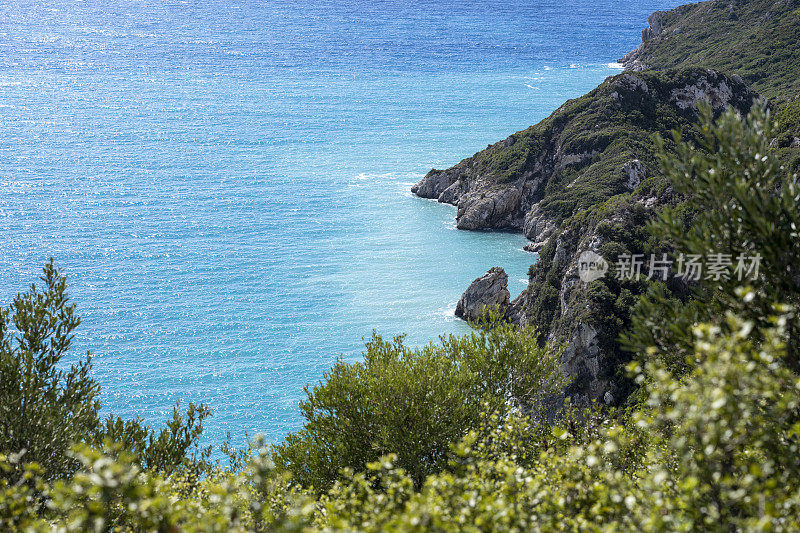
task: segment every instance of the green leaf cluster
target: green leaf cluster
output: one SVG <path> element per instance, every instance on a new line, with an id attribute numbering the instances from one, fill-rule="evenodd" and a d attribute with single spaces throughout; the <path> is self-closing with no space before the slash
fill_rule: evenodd
<path id="1" fill-rule="evenodd" d="M 340 360 L 318 385 L 306 389 L 308 398 L 299 405 L 306 421 L 302 430 L 288 435 L 283 443 L 275 447 L 275 461 L 280 468 L 290 471 L 295 479 L 305 486 L 325 491 L 335 482 L 344 467 L 363 472 L 368 464 L 389 453 L 396 453 L 396 464 L 405 469 L 418 487 L 428 475 L 444 469 L 450 457 L 450 445 L 479 424 L 487 412 L 504 411 L 512 407 L 523 408 L 548 395 L 556 394 L 564 383 L 558 368 L 557 352 L 539 343 L 536 331 L 529 327 L 517 327 L 500 321 L 497 312 L 477 325 L 474 332 L 461 337 L 449 336 L 421 348 L 408 348 L 400 337 L 388 342 L 376 334 L 367 342 L 362 362 L 349 363 Z"/>
<path id="2" fill-rule="evenodd" d="M 97 446 L 108 440 L 121 444 L 123 449 L 133 454 L 139 463 L 150 469 L 170 471 L 178 467 L 201 469 L 208 452 L 199 448 L 203 420 L 211 414 L 207 406 L 190 404 L 184 417 L 176 406 L 172 419 L 159 431 L 146 426 L 140 419 L 123 420 L 111 415 L 104 422 L 100 420 L 99 384 L 91 375 L 92 362 L 89 355 L 67 367 L 65 361 L 80 322 L 66 290 L 66 277 L 61 275 L 51 260 L 44 268 L 40 288 L 33 283 L 27 292 L 19 294 L 8 308 L 0 308 L 0 453 L 21 454 L 22 460 L 13 463 L 19 467 L 0 470 L 0 479 L 5 478 L 14 483 L 25 477 L 21 465 L 28 462 L 38 464 L 45 480 L 68 478 L 80 465 L 70 453 L 70 447 L 77 442 Z"/>

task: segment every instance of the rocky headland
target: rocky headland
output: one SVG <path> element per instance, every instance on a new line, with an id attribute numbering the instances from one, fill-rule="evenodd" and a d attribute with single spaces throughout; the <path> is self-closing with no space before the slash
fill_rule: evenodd
<path id="1" fill-rule="evenodd" d="M 648 253 L 668 251 L 668 243 L 653 242 L 645 226 L 664 206 L 681 203 L 659 171 L 654 135 L 664 137 L 666 150 L 671 149 L 671 130 L 680 130 L 685 140 L 699 138 L 698 104 L 706 100 L 716 115 L 731 107 L 744 115 L 759 98 L 781 102 L 768 79 L 755 79 L 748 70 L 731 64 L 702 61 L 667 61 L 659 51 L 665 41 L 694 39 L 705 24 L 730 24 L 731 12 L 740 26 L 751 28 L 750 42 L 769 39 L 765 33 L 774 30 L 763 13 L 789 10 L 792 2 L 753 2 L 743 5 L 713 0 L 650 15 L 640 46 L 620 60 L 627 70 L 609 78 L 585 96 L 566 102 L 545 120 L 511 136 L 445 170 L 432 169 L 411 189 L 416 195 L 456 206 L 457 227 L 466 230 L 520 230 L 530 242 L 526 249 L 540 253 L 538 261 L 529 271 L 529 287 L 509 302 L 500 289 L 502 277 L 496 268 L 472 283 L 459 304 L 459 316 L 471 319 L 482 305 L 500 305 L 511 322 L 535 324 L 545 340 L 564 346 L 562 368 L 574 379 L 566 392 L 574 398 L 615 403 L 625 398 L 628 387 L 621 366 L 629 357 L 619 342 L 637 297 L 647 291 L 649 280 L 617 280 L 611 275 L 585 284 L 578 278 L 577 257 L 590 249 L 613 263 L 621 253 Z M 664 280 L 668 290 L 685 296 L 687 287 L 673 280 Z M 721 32 L 731 43 L 739 32 Z M 795 39 L 791 52 L 796 57 L 798 45 Z M 797 126 L 789 119 L 787 130 Z M 790 160 L 797 153 L 785 152 Z M 796 92 L 800 81 L 794 80 Z"/>

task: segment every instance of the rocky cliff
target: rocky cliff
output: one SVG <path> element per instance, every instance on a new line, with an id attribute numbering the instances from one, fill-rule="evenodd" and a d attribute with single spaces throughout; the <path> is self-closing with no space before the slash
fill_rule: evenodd
<path id="1" fill-rule="evenodd" d="M 619 394 L 613 378 L 622 357 L 615 341 L 627 317 L 609 323 L 608 314 L 619 316 L 608 299 L 628 299 L 644 290 L 643 286 L 601 280 L 588 285 L 578 279 L 577 256 L 587 248 L 610 256 L 617 252 L 640 252 L 645 222 L 659 206 L 670 201 L 671 190 L 659 180 L 652 136 L 678 127 L 688 136 L 697 135 L 698 103 L 706 99 L 718 113 L 730 106 L 746 114 L 756 97 L 740 80 L 707 69 L 695 68 L 660 72 L 628 72 L 611 77 L 586 96 L 567 102 L 541 123 L 511 136 L 445 170 L 432 170 L 412 189 L 415 194 L 457 206 L 457 226 L 462 229 L 509 229 L 522 231 L 541 256 L 530 272 L 530 286 L 509 305 L 506 315 L 515 322 L 536 324 L 551 342 L 566 342 L 562 365 L 575 379 L 569 393 L 589 399 L 603 398 L 610 401 Z"/>
<path id="2" fill-rule="evenodd" d="M 624 66 L 626 70 L 637 71 L 647 70 L 650 67 L 645 63 L 646 49 L 646 45 L 661 35 L 665 28 L 664 24 L 669 12 L 657 11 L 650 15 L 648 19 L 648 27 L 642 30 L 641 44 L 617 61 Z M 677 28 L 672 31 L 678 33 L 681 31 Z"/>
<path id="3" fill-rule="evenodd" d="M 529 129 L 516 133 L 446 170 L 432 170 L 411 190 L 417 195 L 457 206 L 457 226 L 461 229 L 504 229 L 521 230 L 533 242 L 544 242 L 562 221 L 581 210 L 605 201 L 615 195 L 632 191 L 653 171 L 655 164 L 651 134 L 677 128 L 694 128 L 698 101 L 709 99 L 717 112 L 731 105 L 739 109 L 748 110 L 754 96 L 741 81 L 706 69 L 687 69 L 660 73 L 624 73 L 610 78 L 586 96 L 565 103 L 547 119 Z"/>
<path id="4" fill-rule="evenodd" d="M 616 403 L 626 396 L 628 384 L 619 369 L 630 356 L 621 347 L 618 339 L 628 324 L 633 306 L 652 280 L 617 280 L 612 274 L 586 283 L 578 275 L 578 256 L 589 249 L 613 264 L 621 254 L 660 254 L 669 250 L 668 244 L 655 241 L 645 227 L 662 207 L 682 202 L 659 173 L 653 139 L 657 133 L 666 139 L 665 150 L 671 150 L 670 131 L 678 130 L 690 141 L 699 135 L 697 103 L 708 100 L 717 114 L 729 107 L 746 114 L 758 94 L 769 100 L 777 115 L 778 132 L 774 132 L 773 148 L 790 168 L 800 169 L 800 23 L 800 0 L 712 0 L 650 15 L 640 46 L 621 59 L 627 72 L 609 78 L 589 94 L 565 103 L 545 120 L 503 140 L 445 170 L 432 170 L 412 189 L 417 195 L 457 206 L 457 226 L 462 229 L 497 229 L 522 231 L 531 242 L 527 248 L 540 253 L 538 262 L 531 268 L 529 287 L 505 307 L 508 320 L 535 324 L 549 341 L 564 344 L 563 367 L 574 379 L 566 393 L 574 397 Z M 665 279 L 665 288 L 682 298 L 688 289 L 674 279 Z"/>
<path id="5" fill-rule="evenodd" d="M 763 96 L 777 103 L 793 100 L 800 91 L 800 45 L 797 40 L 800 29 L 800 0 L 715 0 L 681 6 L 671 11 L 657 12 L 649 17 L 649 27 L 642 31 L 642 41 L 638 48 L 619 60 L 628 70 L 661 70 L 691 66 L 702 66 L 740 77 L 746 84 Z"/>

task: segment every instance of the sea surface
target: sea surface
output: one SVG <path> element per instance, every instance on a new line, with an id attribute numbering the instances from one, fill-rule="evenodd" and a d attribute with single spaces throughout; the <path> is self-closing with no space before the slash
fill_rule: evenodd
<path id="1" fill-rule="evenodd" d="M 455 208 L 412 197 L 408 188 L 432 167 L 443 168 L 547 116 L 568 98 L 580 96 L 620 69 L 613 61 L 638 44 L 649 13 L 679 4 L 668 0 L 304 1 L 268 0 L 138 1 L 0 0 L 0 303 L 5 305 L 31 282 L 51 255 L 68 275 L 70 292 L 83 319 L 70 361 L 91 350 L 105 411 L 160 424 L 177 400 L 209 403 L 215 413 L 207 424 L 206 443 L 220 443 L 230 430 L 234 444 L 244 442 L 245 432 L 276 442 L 303 423 L 297 407 L 305 385 L 317 383 L 338 357 L 354 362 L 373 329 L 388 337 L 403 333 L 414 346 L 469 329 L 452 312 L 465 286 L 493 265 L 506 268 L 514 297 L 525 287 L 526 272 L 537 256 L 524 252 L 522 235 L 455 230 Z"/>

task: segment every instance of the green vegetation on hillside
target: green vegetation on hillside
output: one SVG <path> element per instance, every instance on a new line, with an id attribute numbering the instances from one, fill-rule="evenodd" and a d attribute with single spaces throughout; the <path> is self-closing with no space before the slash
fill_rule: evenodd
<path id="1" fill-rule="evenodd" d="M 491 146 L 458 164 L 454 169 L 461 174 L 461 179 L 480 181 L 503 187 L 525 180 L 545 183 L 531 198 L 547 218 L 557 224 L 575 214 L 604 202 L 613 196 L 631 192 L 625 165 L 635 160 L 642 164 L 647 176 L 657 173 L 657 150 L 652 140 L 654 134 L 679 129 L 690 137 L 699 133 L 695 101 L 679 102 L 677 94 L 691 94 L 695 87 L 727 87 L 726 103 L 747 114 L 756 96 L 742 83 L 703 68 L 686 68 L 655 72 L 625 73 L 610 77 L 588 94 L 566 102 L 546 119 Z M 717 111 L 721 111 L 721 102 L 715 102 Z"/>
<path id="2" fill-rule="evenodd" d="M 692 218 L 716 203 L 718 198 L 692 199 L 692 194 L 706 183 L 673 184 L 665 178 L 665 170 L 654 164 L 654 134 L 665 140 L 662 149 L 673 154 L 676 146 L 670 131 L 677 128 L 684 139 L 701 151 L 708 150 L 697 116 L 679 114 L 681 122 L 671 120 L 669 100 L 675 95 L 669 90 L 651 96 L 659 106 L 654 120 L 648 120 L 648 98 L 640 98 L 631 109 L 629 135 L 619 135 L 618 141 L 591 159 L 598 172 L 591 172 L 591 167 L 577 170 L 595 178 L 580 178 L 575 185 L 586 180 L 592 192 L 586 194 L 575 187 L 559 190 L 560 177 L 554 173 L 556 185 L 549 184 L 539 207 L 560 224 L 541 251 L 537 264 L 530 270 L 530 284 L 522 298 L 526 320 L 564 342 L 574 337 L 577 327 L 589 326 L 596 333 L 601 355 L 596 376 L 579 376 L 567 392 L 585 395 L 600 383 L 612 392 L 616 404 L 625 399 L 634 385 L 624 374 L 624 365 L 634 354 L 628 343 L 619 343 L 620 336 L 630 327 L 639 296 L 648 292 L 678 307 L 693 306 L 692 299 L 704 300 L 704 295 L 673 277 L 658 283 L 646 279 L 618 280 L 608 277 L 587 287 L 572 283 L 570 271 L 580 251 L 599 244 L 597 251 L 612 264 L 623 254 L 661 255 L 675 251 L 674 244 L 664 232 L 651 232 L 648 225 L 665 207 L 683 215 L 683 229 L 702 227 L 708 220 Z M 722 79 L 719 89 L 737 94 L 740 81 L 767 99 L 776 119 L 759 151 L 762 155 L 769 152 L 776 167 L 783 165 L 789 173 L 800 171 L 800 45 L 800 1 L 732 1 L 711 0 L 651 16 L 652 27 L 634 58 L 652 69 L 628 74 L 642 80 L 669 79 L 702 69 L 714 69 Z M 648 177 L 633 191 L 609 191 L 609 184 L 619 183 L 621 163 L 634 156 L 645 164 Z M 595 131 L 613 130 L 613 122 L 597 117 L 591 121 L 576 121 L 577 137 L 595 138 Z M 686 334 L 704 315 L 698 314 L 681 324 L 673 323 L 669 314 L 664 314 L 665 325 L 656 318 L 649 326 L 657 331 L 680 329 Z M 579 100 L 586 106 L 602 107 L 603 89 L 613 78 Z M 696 94 L 713 98 L 706 87 L 696 84 Z M 615 109 L 603 109 L 603 116 L 615 117 Z M 561 214 L 553 206 L 568 207 Z M 673 82 L 669 89 L 680 87 L 680 82 Z"/>
<path id="3" fill-rule="evenodd" d="M 611 78 L 586 95 L 564 104 L 550 120 L 564 125 L 557 142 L 564 154 L 585 154 L 585 159 L 554 173 L 547 183 L 540 205 L 542 212 L 555 221 L 560 222 L 576 213 L 601 204 L 613 196 L 626 193 L 624 164 L 637 159 L 651 172 L 657 168 L 656 160 L 657 152 L 652 140 L 653 133 L 678 129 L 691 135 L 698 130 L 694 109 L 681 110 L 671 102 L 671 91 L 694 83 L 710 74 L 698 69 L 657 73 L 638 73 L 635 78 L 627 73 Z M 743 86 L 734 87 L 741 100 L 736 102 L 744 112 L 748 112 L 751 97 Z"/>
<path id="4" fill-rule="evenodd" d="M 713 0 L 683 6 L 660 14 L 659 21 L 662 29 L 658 35 L 644 42 L 641 51 L 640 60 L 649 68 L 660 70 L 671 68 L 694 66 L 710 68 L 731 75 L 738 75 L 753 89 L 766 98 L 781 103 L 794 100 L 800 93 L 800 2 L 796 0 Z"/>

